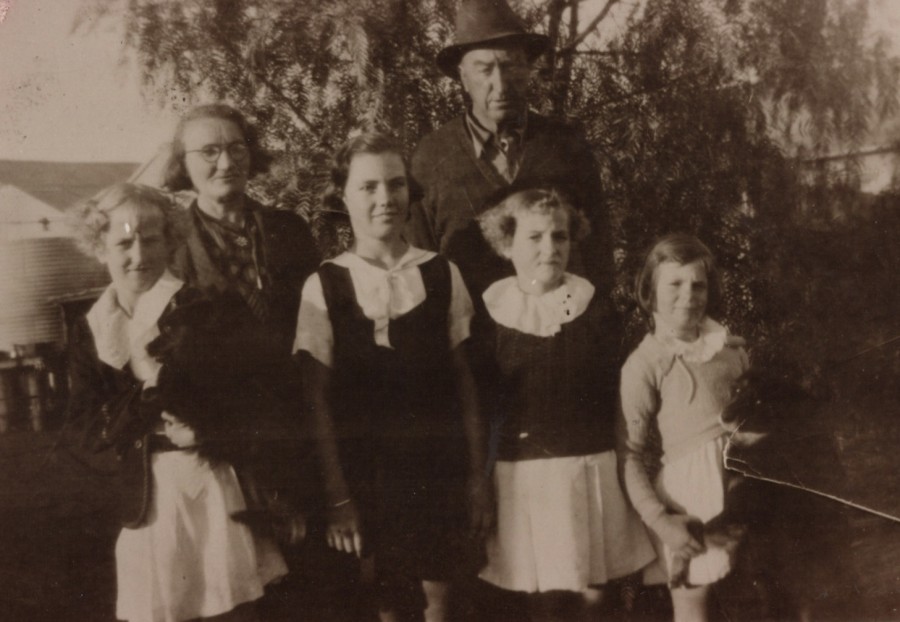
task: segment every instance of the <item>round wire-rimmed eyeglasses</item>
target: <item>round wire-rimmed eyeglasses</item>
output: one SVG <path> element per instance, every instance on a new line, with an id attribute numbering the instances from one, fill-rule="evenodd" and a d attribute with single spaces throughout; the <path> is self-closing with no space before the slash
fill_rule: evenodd
<path id="1" fill-rule="evenodd" d="M 249 156 L 249 150 L 247 146 L 244 142 L 234 142 L 227 145 L 214 144 L 206 145 L 199 149 L 185 151 L 185 153 L 197 153 L 205 161 L 212 164 L 217 163 L 223 152 L 227 152 L 229 157 L 236 162 L 244 162 Z"/>

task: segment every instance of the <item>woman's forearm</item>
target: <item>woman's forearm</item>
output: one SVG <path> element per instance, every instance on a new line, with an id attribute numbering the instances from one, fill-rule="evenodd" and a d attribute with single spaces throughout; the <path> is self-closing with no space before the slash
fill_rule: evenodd
<path id="1" fill-rule="evenodd" d="M 331 507 L 340 504 L 350 498 L 350 491 L 344 476 L 334 423 L 327 397 L 331 379 L 331 370 L 308 354 L 303 352 L 300 359 L 304 386 L 304 399 L 323 475 L 326 500 Z"/>
<path id="2" fill-rule="evenodd" d="M 453 366 L 457 380 L 458 393 L 461 405 L 464 430 L 469 451 L 469 470 L 472 475 L 486 475 L 486 458 L 487 454 L 486 437 L 480 413 L 477 391 L 474 379 L 462 345 L 453 350 L 452 357 Z"/>

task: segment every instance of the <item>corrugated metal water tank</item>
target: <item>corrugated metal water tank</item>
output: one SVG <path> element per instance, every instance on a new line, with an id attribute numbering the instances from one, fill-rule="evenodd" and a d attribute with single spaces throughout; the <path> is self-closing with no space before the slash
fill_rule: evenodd
<path id="1" fill-rule="evenodd" d="M 11 241 L 0 241 L 0 348 L 9 351 L 12 344 L 29 344 L 60 341 L 62 337 L 62 325 L 59 308 L 48 300 L 53 297 L 105 285 L 110 280 L 104 266 L 80 252 L 70 238 L 37 238 Z"/>

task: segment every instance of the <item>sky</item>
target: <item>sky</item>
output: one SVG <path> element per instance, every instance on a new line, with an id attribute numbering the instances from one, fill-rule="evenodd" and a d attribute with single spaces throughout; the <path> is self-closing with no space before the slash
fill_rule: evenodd
<path id="1" fill-rule="evenodd" d="M 174 130 L 175 113 L 160 111 L 156 104 L 144 102 L 140 94 L 138 73 L 134 65 L 120 65 L 124 50 L 121 22 L 114 18 L 87 29 L 72 30 L 77 11 L 84 5 L 83 0 L 0 0 L 0 16 L 6 15 L 0 24 L 0 109 L 4 118 L 0 124 L 0 159 L 68 161 L 145 161 Z"/>
<path id="2" fill-rule="evenodd" d="M 0 159 L 68 161 L 147 161 L 173 132 L 176 112 L 160 110 L 158 103 L 145 101 L 141 96 L 135 63 L 122 63 L 124 49 L 121 21 L 114 16 L 92 27 L 72 32 L 75 16 L 86 0 L 0 0 L 0 113 Z M 895 33 L 900 42 L 900 0 L 872 0 L 877 15 L 874 21 L 887 32 Z M 602 0 L 588 0 L 600 7 Z"/>

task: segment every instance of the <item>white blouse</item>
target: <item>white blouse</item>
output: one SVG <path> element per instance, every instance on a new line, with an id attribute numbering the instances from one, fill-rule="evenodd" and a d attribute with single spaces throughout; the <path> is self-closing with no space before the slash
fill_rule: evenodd
<path id="1" fill-rule="evenodd" d="M 390 269 L 379 267 L 350 252 L 344 253 L 329 261 L 349 270 L 357 302 L 361 308 L 365 317 L 374 322 L 374 340 L 377 345 L 390 348 L 388 325 L 390 321 L 404 315 L 426 300 L 426 292 L 419 266 L 435 257 L 436 253 L 410 246 L 397 265 Z M 334 338 L 319 274 L 313 273 L 303 286 L 293 352 L 304 350 L 325 366 L 332 367 Z M 449 261 L 451 277 L 451 300 L 448 315 L 449 342 L 452 349 L 469 337 L 471 319 L 474 313 L 472 303 L 457 266 Z"/>
<path id="2" fill-rule="evenodd" d="M 185 283 L 166 271 L 149 290 L 140 295 L 136 302 L 131 318 L 119 305 L 115 288 L 111 284 L 92 307 L 86 317 L 95 341 L 99 360 L 117 369 L 123 369 L 128 364 L 136 378 L 153 385 L 161 365 L 147 354 L 146 347 L 159 333 L 157 322 L 172 298 Z"/>

